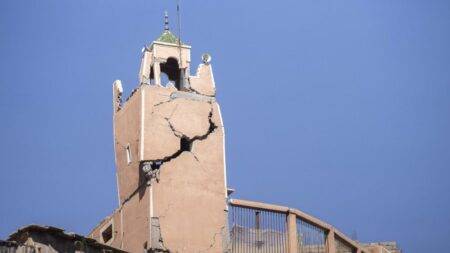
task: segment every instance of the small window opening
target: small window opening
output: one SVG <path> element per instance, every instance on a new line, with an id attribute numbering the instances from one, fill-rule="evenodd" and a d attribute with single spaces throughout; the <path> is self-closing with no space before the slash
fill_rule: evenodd
<path id="1" fill-rule="evenodd" d="M 107 243 L 112 239 L 113 235 L 113 227 L 111 223 L 106 229 L 102 231 L 101 236 L 102 234 L 102 239 L 104 243 Z"/>
<path id="2" fill-rule="evenodd" d="M 170 57 L 171 58 L 168 58 L 166 62 L 160 64 L 161 74 L 161 83 L 164 87 L 165 86 L 172 83 L 179 90 L 180 90 L 182 85 L 181 80 L 181 71 L 179 67 L 178 60 L 174 58 Z M 167 81 L 163 81 L 163 73 L 168 76 L 167 77 Z"/>
<path id="3" fill-rule="evenodd" d="M 131 145 L 127 145 L 126 148 L 126 152 L 127 164 L 130 164 L 132 161 L 130 146 Z"/>
<path id="4" fill-rule="evenodd" d="M 180 140 L 180 147 L 181 151 L 191 151 L 192 147 L 192 143 L 188 138 L 184 137 L 183 136 Z"/>

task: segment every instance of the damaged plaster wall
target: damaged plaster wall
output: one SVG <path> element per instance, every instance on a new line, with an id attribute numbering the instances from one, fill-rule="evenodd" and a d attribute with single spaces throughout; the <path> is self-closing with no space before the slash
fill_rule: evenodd
<path id="1" fill-rule="evenodd" d="M 174 252 L 222 252 L 226 221 L 226 191 L 224 167 L 224 139 L 223 126 L 219 106 L 213 97 L 206 96 L 195 93 L 178 91 L 172 87 L 141 85 L 115 115 L 115 141 L 118 184 L 120 191 L 120 207 L 109 217 L 102 222 L 90 233 L 90 237 L 101 241 L 101 230 L 113 219 L 114 240 L 107 244 L 132 252 L 138 252 L 145 248 L 158 248 Z M 147 163 L 158 163 L 158 167 L 151 168 L 151 172 L 159 174 L 156 179 L 143 174 L 142 165 Z M 152 221 L 158 220 L 158 234 L 152 233 Z M 132 162 L 127 162 L 126 146 L 130 147 Z M 190 144 L 187 148 L 182 146 L 182 138 Z"/>
<path id="2" fill-rule="evenodd" d="M 224 213 L 225 208 L 226 190 L 224 182 L 223 130 L 217 102 L 207 98 L 176 98 L 156 105 L 146 116 L 146 122 L 162 118 L 166 119 L 169 124 L 168 128 L 164 123 L 164 133 L 170 133 L 178 139 L 177 144 L 183 138 L 187 138 L 191 144 L 190 150 L 173 150 L 168 145 L 165 151 L 155 156 L 154 152 L 144 153 L 145 160 L 155 162 L 165 160 L 159 168 L 159 179 L 152 184 L 154 196 L 153 200 L 154 216 L 159 218 L 161 233 L 166 248 L 174 252 L 222 252 L 222 235 L 226 221 Z M 151 150 L 150 141 L 155 134 L 153 131 L 145 134 L 145 140 L 150 142 L 144 146 Z M 148 89 L 158 90 L 158 87 L 148 87 Z M 170 157 L 169 161 L 164 159 Z"/>
<path id="3" fill-rule="evenodd" d="M 224 144 L 224 130 L 219 106 L 215 99 L 216 90 L 211 66 L 208 61 L 199 66 L 195 76 L 189 76 L 190 62 L 190 46 L 173 44 L 155 41 L 151 46 L 145 48 L 139 74 L 140 85 L 133 91 L 126 101 L 122 103 L 122 86 L 119 80 L 113 84 L 114 141 L 119 201 L 118 209 L 94 228 L 89 236 L 102 242 L 102 231 L 112 225 L 113 236 L 107 244 L 131 252 L 214 252 L 223 252 L 224 241 L 227 236 L 225 155 Z M 160 64 L 165 62 L 170 58 L 177 60 L 180 73 L 186 73 L 183 85 L 179 87 L 160 85 Z M 152 77 L 154 86 L 150 81 Z"/>
<path id="4" fill-rule="evenodd" d="M 208 96 L 215 96 L 215 85 L 212 71 L 211 66 L 210 64 L 200 64 L 197 70 L 196 76 L 191 76 L 190 79 L 190 88 L 195 92 Z"/>
<path id="5" fill-rule="evenodd" d="M 141 93 L 139 89 L 135 94 L 129 98 L 125 105 L 118 111 L 114 115 L 114 134 L 115 138 L 116 166 L 121 169 L 117 169 L 119 201 L 121 203 L 135 191 L 140 184 L 139 171 L 135 168 L 139 167 L 140 121 L 141 123 L 140 116 L 142 112 L 141 101 Z M 131 162 L 128 164 L 127 157 L 127 148 L 129 146 Z"/>
<path id="6" fill-rule="evenodd" d="M 107 217 L 101 222 L 90 232 L 88 236 L 100 242 L 128 252 L 141 252 L 145 249 L 149 248 L 150 228 L 151 219 L 149 215 L 149 209 L 150 205 L 149 200 L 150 189 L 146 183 L 139 186 L 120 206 L 113 214 Z M 113 235 L 111 241 L 105 242 L 102 237 L 102 231 L 110 225 L 112 226 Z"/>
<path id="7" fill-rule="evenodd" d="M 114 109 L 114 135 L 117 182 L 119 197 L 119 207 L 115 210 L 113 214 L 107 217 L 90 232 L 89 237 L 93 238 L 101 242 L 103 242 L 101 232 L 110 222 L 113 227 L 113 239 L 105 244 L 131 252 L 142 252 L 149 237 L 149 190 L 147 187 L 147 182 L 140 169 L 141 120 L 141 116 L 143 111 L 142 102 L 143 97 L 142 86 L 133 92 L 124 104 L 117 105 L 118 98 L 113 96 Z M 127 158 L 127 152 L 128 148 L 130 152 L 130 159 Z M 122 96 L 117 92 L 113 92 L 114 96 Z M 116 87 L 117 81 L 114 84 Z"/>

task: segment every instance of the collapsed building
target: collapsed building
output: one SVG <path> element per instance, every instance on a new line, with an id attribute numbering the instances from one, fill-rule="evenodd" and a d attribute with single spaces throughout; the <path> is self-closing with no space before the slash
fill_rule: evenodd
<path id="1" fill-rule="evenodd" d="M 161 36 L 143 49 L 138 85 L 127 99 L 123 99 L 123 84 L 118 80 L 113 83 L 113 122 L 116 171 L 119 206 L 86 236 L 66 232 L 58 228 L 34 225 L 24 227 L 12 234 L 8 240 L 0 242 L 0 252 L 185 252 L 189 253 L 206 252 L 234 252 L 345 253 L 384 253 L 391 252 L 382 244 L 362 244 L 349 238 L 334 227 L 297 209 L 231 198 L 226 179 L 225 134 L 220 107 L 216 99 L 216 91 L 210 56 L 205 54 L 194 75 L 191 75 L 190 46 L 183 43 L 169 29 L 166 14 L 164 31 Z"/>

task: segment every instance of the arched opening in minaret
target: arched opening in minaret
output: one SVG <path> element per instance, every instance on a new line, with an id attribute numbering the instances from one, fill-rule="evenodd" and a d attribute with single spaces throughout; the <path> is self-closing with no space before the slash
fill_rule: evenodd
<path id="1" fill-rule="evenodd" d="M 173 84 L 179 91 L 181 88 L 181 84 L 180 71 L 181 71 L 179 67 L 178 60 L 174 58 L 170 57 L 171 58 L 168 58 L 166 62 L 160 64 L 161 76 L 160 74 L 161 80 L 161 85 L 166 87 L 171 84 Z"/>

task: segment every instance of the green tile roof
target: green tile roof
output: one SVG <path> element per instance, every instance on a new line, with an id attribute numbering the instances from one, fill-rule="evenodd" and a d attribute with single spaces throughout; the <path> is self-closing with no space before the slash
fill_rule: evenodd
<path id="1" fill-rule="evenodd" d="M 165 30 L 156 41 L 169 43 L 174 44 L 178 44 L 178 38 L 168 30 Z"/>

